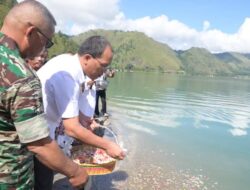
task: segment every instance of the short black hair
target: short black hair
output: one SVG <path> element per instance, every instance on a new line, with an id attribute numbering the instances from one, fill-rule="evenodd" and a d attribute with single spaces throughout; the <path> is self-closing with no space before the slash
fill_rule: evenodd
<path id="1" fill-rule="evenodd" d="M 110 43 L 105 37 L 96 35 L 98 36 L 92 36 L 86 39 L 81 45 L 78 51 L 78 54 L 81 56 L 87 54 L 89 54 L 94 57 L 92 58 L 97 58 L 101 57 L 103 53 L 107 46 L 109 46 L 112 50 L 112 47 Z"/>

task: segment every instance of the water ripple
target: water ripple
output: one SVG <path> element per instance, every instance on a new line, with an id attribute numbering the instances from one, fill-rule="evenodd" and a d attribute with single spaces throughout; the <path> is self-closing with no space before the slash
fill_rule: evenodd
<path id="1" fill-rule="evenodd" d="M 180 91 L 176 92 L 172 90 L 162 93 L 155 93 L 152 98 L 129 97 L 119 96 L 115 96 L 111 98 L 111 101 L 116 107 L 125 111 L 128 117 L 138 122 L 142 122 L 146 123 L 145 127 L 159 126 L 164 127 L 178 127 L 184 124 L 179 121 L 185 119 L 194 119 L 193 127 L 211 127 L 207 125 L 201 126 L 207 122 L 219 123 L 220 126 L 227 127 L 227 129 L 232 135 L 236 136 L 247 135 L 247 129 L 250 128 L 250 117 L 249 119 L 250 107 L 247 102 L 250 100 L 250 94 L 241 97 L 237 95 L 220 95 L 212 93 L 188 93 Z"/>

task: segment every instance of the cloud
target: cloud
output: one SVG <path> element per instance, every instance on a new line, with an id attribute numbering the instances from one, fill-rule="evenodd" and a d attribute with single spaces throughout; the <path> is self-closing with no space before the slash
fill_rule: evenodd
<path id="1" fill-rule="evenodd" d="M 242 136 L 247 135 L 247 132 L 245 130 L 237 128 L 233 129 L 231 129 L 229 130 L 232 135 L 235 136 Z"/>
<path id="2" fill-rule="evenodd" d="M 250 53 L 250 39 L 249 35 L 250 31 L 250 18 L 246 18 L 236 33 L 230 34 L 225 33 L 218 29 L 210 28 L 210 21 L 205 20 L 203 23 L 203 29 L 199 31 L 177 20 L 171 20 L 165 15 L 161 15 L 154 17 L 147 16 L 135 19 L 128 19 L 119 6 L 119 0 L 86 0 L 82 1 L 74 0 L 67 1 L 49 0 L 39 0 L 49 8 L 54 15 L 58 23 L 57 29 L 67 34 L 74 35 L 93 29 L 98 29 L 100 28 L 105 29 L 143 32 L 150 37 L 160 42 L 168 44 L 172 48 L 178 50 L 185 50 L 194 47 L 198 47 L 205 48 L 212 52 L 219 52 L 232 51 L 244 53 Z"/>
<path id="3" fill-rule="evenodd" d="M 118 5 L 118 0 L 107 0 L 103 1 L 97 0 L 86 0 L 82 1 L 74 0 L 67 1 L 49 0 L 43 0 L 42 2 L 48 7 L 55 17 L 58 23 L 57 29 L 61 31 L 72 35 L 81 33 L 91 29 L 101 28 L 105 28 L 106 24 L 115 19 L 116 15 L 120 13 Z M 109 7 L 107 9 L 103 7 Z"/>
<path id="4" fill-rule="evenodd" d="M 208 30 L 210 26 L 210 22 L 208 21 L 204 21 L 203 24 L 203 31 L 207 31 Z"/>

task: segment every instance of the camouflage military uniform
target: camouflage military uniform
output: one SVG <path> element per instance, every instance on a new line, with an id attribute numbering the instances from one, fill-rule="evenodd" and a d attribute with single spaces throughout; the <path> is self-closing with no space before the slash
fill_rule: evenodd
<path id="1" fill-rule="evenodd" d="M 0 32 L 0 190 L 28 190 L 33 189 L 34 180 L 33 167 L 33 154 L 29 152 L 26 146 L 26 143 L 32 142 L 43 138 L 49 135 L 47 124 L 44 118 L 42 101 L 41 88 L 39 80 L 36 75 L 24 61 L 21 57 L 17 46 L 14 41 Z"/>

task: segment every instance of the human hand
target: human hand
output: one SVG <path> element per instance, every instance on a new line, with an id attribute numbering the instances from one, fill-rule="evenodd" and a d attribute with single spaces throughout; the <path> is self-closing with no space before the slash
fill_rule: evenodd
<path id="1" fill-rule="evenodd" d="M 82 189 L 87 182 L 88 180 L 88 175 L 85 169 L 78 166 L 77 165 L 77 169 L 74 175 L 69 178 L 69 181 L 73 187 L 78 189 Z"/>
<path id="2" fill-rule="evenodd" d="M 124 151 L 122 150 L 120 146 L 115 143 L 110 141 L 107 148 L 106 149 L 107 154 L 112 157 L 116 159 L 123 160 L 125 157 L 126 156 Z"/>
<path id="3" fill-rule="evenodd" d="M 100 127 L 100 123 L 99 125 L 93 118 L 92 121 L 90 125 L 89 125 L 92 131 L 97 128 Z"/>

